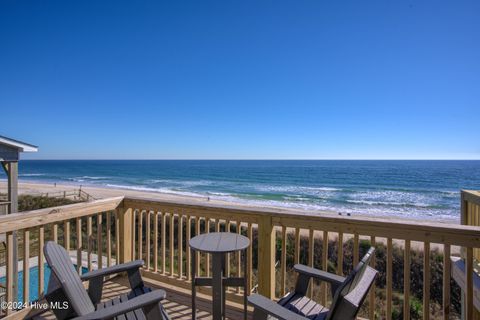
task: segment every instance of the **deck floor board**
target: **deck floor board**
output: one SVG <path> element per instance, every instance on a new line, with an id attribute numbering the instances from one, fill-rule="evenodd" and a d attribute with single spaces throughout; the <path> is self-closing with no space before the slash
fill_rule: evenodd
<path id="1" fill-rule="evenodd" d="M 171 286 L 157 283 L 152 283 L 146 280 L 148 286 L 155 288 L 159 287 L 163 289 L 167 292 L 167 299 L 162 302 L 172 320 L 183 320 L 192 319 L 191 300 L 190 294 L 184 290 L 173 290 Z M 125 277 L 117 277 L 105 282 L 102 300 L 109 300 L 129 290 L 128 281 Z M 198 297 L 197 302 L 197 319 L 206 320 L 212 319 L 211 312 L 211 302 L 205 297 Z M 226 313 L 227 319 L 243 319 L 243 315 L 242 311 L 231 307 L 227 303 L 227 308 Z M 46 312 L 33 318 L 40 320 L 55 319 L 54 315 L 50 312 Z M 251 312 L 249 312 L 249 319 L 251 319 Z"/>

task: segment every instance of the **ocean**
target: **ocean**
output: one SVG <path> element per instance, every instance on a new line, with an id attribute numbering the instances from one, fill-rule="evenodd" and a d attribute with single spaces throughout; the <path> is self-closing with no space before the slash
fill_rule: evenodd
<path id="1" fill-rule="evenodd" d="M 20 181 L 27 181 L 110 187 L 193 196 L 200 196 L 227 201 L 244 202 L 257 205 L 277 206 L 308 210 L 329 210 L 357 215 L 393 216 L 424 219 L 458 219 L 460 211 L 460 189 L 480 189 L 480 161 L 422 161 L 304 160 L 244 160 L 69 160 L 22 160 L 19 165 Z"/>

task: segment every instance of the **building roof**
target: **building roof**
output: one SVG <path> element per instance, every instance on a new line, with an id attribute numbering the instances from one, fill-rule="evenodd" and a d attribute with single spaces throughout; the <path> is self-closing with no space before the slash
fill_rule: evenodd
<path id="1" fill-rule="evenodd" d="M 38 151 L 38 147 L 30 144 L 13 139 L 2 136 L 0 136 L 0 145 L 4 145 L 13 148 L 18 149 L 19 152 L 36 152 Z"/>

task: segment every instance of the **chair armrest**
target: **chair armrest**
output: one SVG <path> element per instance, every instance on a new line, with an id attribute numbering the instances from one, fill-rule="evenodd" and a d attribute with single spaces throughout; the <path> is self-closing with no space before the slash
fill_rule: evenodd
<path id="1" fill-rule="evenodd" d="M 103 288 L 103 284 L 105 276 L 116 274 L 122 272 L 127 272 L 131 288 L 131 289 L 135 289 L 143 286 L 143 282 L 141 278 L 140 267 L 144 264 L 144 260 L 136 260 L 127 263 L 115 265 L 110 267 L 94 270 L 84 274 L 80 277 L 82 281 L 89 281 L 88 292 L 90 298 L 93 304 L 95 305 L 100 302 L 102 294 Z"/>
<path id="2" fill-rule="evenodd" d="M 256 312 L 260 311 L 263 315 L 270 315 L 280 320 L 308 320 L 308 318 L 303 317 L 281 306 L 267 298 L 257 294 L 253 294 L 248 297 L 248 302 L 254 306 L 254 320 Z"/>
<path id="3" fill-rule="evenodd" d="M 143 294 L 125 302 L 115 305 L 97 310 L 89 314 L 82 316 L 74 318 L 76 320 L 83 320 L 106 319 L 110 319 L 122 314 L 154 304 L 156 304 L 160 301 L 166 298 L 166 291 L 158 289 L 148 293 Z"/>
<path id="4" fill-rule="evenodd" d="M 295 264 L 294 266 L 294 270 L 299 273 L 307 276 L 315 278 L 319 280 L 325 281 L 332 284 L 332 285 L 337 286 L 341 284 L 345 281 L 345 277 L 326 272 L 326 271 L 319 270 L 314 268 L 299 264 Z"/>
<path id="5" fill-rule="evenodd" d="M 107 276 L 109 275 L 127 271 L 134 269 L 139 269 L 142 265 L 143 267 L 144 261 L 142 260 L 137 260 L 126 263 L 115 265 L 110 267 L 94 270 L 81 275 L 81 280 L 83 281 L 87 281 L 95 278 Z"/>

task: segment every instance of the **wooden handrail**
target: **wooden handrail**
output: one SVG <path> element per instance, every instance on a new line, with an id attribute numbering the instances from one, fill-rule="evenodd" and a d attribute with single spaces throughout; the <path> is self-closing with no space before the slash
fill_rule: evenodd
<path id="1" fill-rule="evenodd" d="M 386 243 L 385 261 L 381 261 L 386 267 L 385 296 L 387 300 L 383 311 L 386 319 L 391 317 L 395 279 L 392 272 L 394 240 L 400 240 L 405 243 L 404 272 L 410 272 L 410 242 L 421 241 L 425 252 L 423 265 L 429 266 L 431 244 L 444 245 L 444 252 L 449 253 L 451 246 L 462 246 L 467 248 L 467 264 L 480 246 L 480 226 L 465 225 L 360 216 L 343 216 L 330 212 L 311 212 L 296 210 L 212 204 L 208 202 L 188 201 L 179 202 L 127 197 L 117 197 L 14 214 L 0 217 L 0 233 L 7 233 L 7 249 L 12 238 L 12 232 L 23 230 L 23 234 L 38 235 L 41 241 L 31 241 L 31 246 L 52 239 L 76 250 L 78 261 L 85 259 L 91 269 L 95 260 L 107 265 L 139 258 L 147 262 L 142 272 L 145 277 L 165 282 L 178 287 L 189 288 L 191 258 L 188 240 L 197 234 L 218 231 L 227 231 L 241 233 L 249 237 L 253 243 L 246 256 L 248 268 L 244 271 L 248 279 L 248 291 L 255 287 L 265 296 L 275 298 L 287 291 L 287 274 L 290 270 L 287 262 L 286 249 L 293 250 L 294 263 L 305 261 L 310 265 L 325 268 L 330 266 L 328 251 L 336 234 L 337 251 L 336 272 L 344 275 L 343 261 L 359 262 L 359 250 L 361 241 L 368 239 L 372 245 Z M 202 276 L 211 274 L 209 256 L 195 253 L 198 273 Z M 450 312 L 449 303 L 450 272 L 443 272 L 444 301 L 443 309 L 447 318 Z M 227 260 L 227 273 L 240 275 L 240 254 L 230 254 Z M 430 273 L 426 271 L 423 275 L 424 289 L 423 310 L 428 315 L 430 300 L 428 295 Z M 472 310 L 472 284 L 467 284 L 467 312 Z M 462 198 L 474 201 L 480 200 L 480 193 L 467 191 Z M 241 291 L 229 290 L 226 295 L 230 299 L 241 301 Z M 353 257 L 346 256 L 342 250 L 350 238 Z M 321 256 L 315 257 L 314 245 L 323 247 Z M 326 287 L 321 286 L 321 300 L 327 302 Z M 31 253 L 38 253 L 38 260 L 43 262 L 40 249 L 32 247 Z M 368 300 L 369 306 L 375 306 L 375 294 L 371 294 Z M 404 296 L 410 297 L 410 285 L 405 285 Z M 282 248 L 280 257 L 276 257 L 277 245 Z M 404 304 L 404 313 L 409 313 L 409 304 Z M 444 256 L 444 263 L 450 263 L 450 257 Z M 370 318 L 376 313 L 370 308 Z M 15 275 L 6 272 L 9 279 Z M 276 268 L 276 258 L 281 264 Z M 377 258 L 373 265 L 381 262 Z M 96 253 L 97 259 L 91 258 Z"/>
<path id="2" fill-rule="evenodd" d="M 115 197 L 113 198 L 107 198 L 85 203 L 77 203 L 75 204 L 43 209 L 28 211 L 0 216 L 0 233 L 5 233 L 32 227 L 37 227 L 43 225 L 89 215 L 106 211 L 115 210 L 122 202 L 124 198 L 122 197 Z"/>
<path id="3" fill-rule="evenodd" d="M 124 206 L 138 212 L 145 209 L 159 212 L 170 217 L 169 221 L 174 221 L 174 216 L 183 216 L 177 212 L 187 212 L 189 216 L 195 217 L 197 227 L 203 220 L 208 227 L 211 220 L 218 230 L 218 220 L 228 225 L 233 221 L 239 221 L 240 225 L 246 222 L 256 225 L 258 254 L 257 269 L 257 284 L 250 287 L 258 287 L 258 292 L 271 298 L 275 298 L 276 279 L 275 256 L 277 235 L 281 234 L 281 247 L 286 249 L 287 229 L 295 229 L 295 263 L 299 262 L 301 253 L 300 238 L 308 234 L 308 262 L 314 264 L 313 250 L 315 231 L 323 231 L 323 249 L 329 246 L 328 235 L 337 234 L 338 244 L 337 272 L 343 275 L 343 248 L 345 235 L 353 238 L 354 261 L 358 261 L 360 237 L 371 239 L 372 244 L 384 242 L 375 239 L 386 239 L 386 300 L 385 319 L 392 319 L 393 284 L 393 239 L 405 242 L 408 256 L 404 254 L 404 272 L 410 272 L 410 244 L 413 240 L 422 242 L 424 251 L 423 264 L 428 270 L 423 275 L 423 308 L 424 318 L 428 319 L 430 308 L 430 259 L 431 243 L 444 245 L 444 265 L 450 265 L 450 246 L 466 246 L 471 253 L 472 248 L 480 248 L 480 227 L 454 224 L 391 218 L 381 218 L 361 216 L 344 216 L 324 211 L 315 213 L 297 210 L 270 208 L 258 208 L 230 205 L 222 205 L 192 201 L 178 202 L 126 197 L 124 201 Z M 176 275 L 170 266 L 169 272 L 166 277 L 157 272 L 145 271 L 144 275 L 168 282 L 175 276 L 177 285 L 183 286 L 181 273 Z M 286 259 L 283 255 L 285 249 L 282 249 L 279 286 L 283 288 L 279 294 L 283 294 L 285 289 Z M 450 294 L 444 291 L 443 308 L 445 319 L 450 316 Z M 450 272 L 443 271 L 443 287 L 450 291 Z M 467 291 L 467 313 L 472 310 L 471 282 Z M 322 265 L 325 270 L 329 266 L 327 251 L 323 250 Z M 165 259 L 173 263 L 173 249 L 171 239 L 169 254 Z M 404 286 L 404 297 L 410 297 L 410 286 Z M 208 256 L 205 260 L 205 276 L 209 274 Z M 407 315 L 410 311 L 410 305 L 404 303 L 403 310 Z M 374 293 L 369 300 L 370 306 L 376 306 Z M 371 307 L 369 314 L 371 318 L 376 314 Z M 209 232 L 210 228 L 203 230 L 197 229 L 197 233 L 202 232 Z M 173 229 L 167 229 L 167 233 L 173 236 Z M 162 252 L 166 251 L 162 243 Z M 471 261 L 470 254 L 466 261 Z M 247 273 L 252 273 L 251 266 Z"/>
<path id="4" fill-rule="evenodd" d="M 470 190 L 461 190 L 461 194 L 463 198 L 463 200 L 473 203 L 477 205 L 480 205 L 480 191 Z"/>
<path id="5" fill-rule="evenodd" d="M 178 210 L 185 210 L 194 212 L 199 215 L 207 215 L 212 218 L 230 216 L 234 219 L 239 216 L 245 221 L 259 222 L 259 217 L 271 217 L 273 225 L 291 228 L 303 228 L 334 232 L 342 232 L 348 234 L 355 234 L 415 241 L 427 241 L 435 243 L 463 246 L 480 247 L 480 228 L 473 226 L 425 221 L 426 220 L 411 220 L 396 218 L 381 218 L 366 216 L 342 216 L 331 212 L 319 211 L 313 214 L 309 211 L 284 209 L 247 207 L 231 205 L 226 206 L 215 204 L 202 204 L 193 201 L 177 202 L 125 197 L 123 206 L 131 208 L 148 208 L 152 210 L 162 210 L 174 212 Z"/>
<path id="6" fill-rule="evenodd" d="M 38 195 L 42 197 L 52 197 L 56 198 L 60 197 L 64 198 L 69 197 L 71 196 L 80 198 L 86 201 L 94 200 L 98 200 L 97 199 L 88 193 L 81 189 L 75 189 L 71 190 L 57 191 L 52 192 L 40 193 L 36 194 L 34 193 L 28 195 L 34 195 L 32 196 Z"/>

